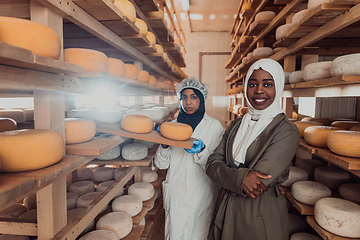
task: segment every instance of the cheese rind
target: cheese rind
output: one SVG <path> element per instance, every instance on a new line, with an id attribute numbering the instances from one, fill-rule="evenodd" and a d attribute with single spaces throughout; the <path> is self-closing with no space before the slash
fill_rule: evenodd
<path id="1" fill-rule="evenodd" d="M 15 130 L 17 130 L 17 125 L 16 121 L 10 118 L 0 118 L 0 132 Z"/>
<path id="2" fill-rule="evenodd" d="M 331 123 L 331 126 L 337 127 L 342 129 L 349 130 L 351 127 L 358 126 L 360 125 L 360 122 L 356 121 L 335 121 Z"/>
<path id="3" fill-rule="evenodd" d="M 146 35 L 146 37 L 151 44 L 155 45 L 156 43 L 156 38 L 154 34 L 152 32 L 148 31 Z"/>
<path id="4" fill-rule="evenodd" d="M 340 130 L 340 128 L 329 126 L 309 126 L 311 127 L 307 127 L 304 131 L 304 140 L 309 144 L 316 147 L 327 148 L 327 136 L 333 131 Z"/>
<path id="5" fill-rule="evenodd" d="M 313 177 L 314 176 L 314 172 L 317 167 L 325 165 L 320 161 L 315 159 L 302 159 L 298 158 L 300 159 L 296 159 L 295 166 L 296 167 L 303 169 L 307 172 L 309 177 Z"/>
<path id="6" fill-rule="evenodd" d="M 119 240 L 118 236 L 112 231 L 110 230 L 94 230 L 81 237 L 79 240 L 100 240 L 98 239 L 107 240 Z"/>
<path id="7" fill-rule="evenodd" d="M 330 150 L 335 153 L 341 155 L 349 157 L 360 157 L 360 132 L 356 131 L 348 131 L 344 130 L 342 131 L 338 130 L 330 133 L 327 138 L 327 145 Z"/>
<path id="8" fill-rule="evenodd" d="M 21 215 L 25 213 L 27 210 L 26 206 L 22 205 L 24 204 L 17 203 L 1 211 L 0 212 L 0 217 L 3 218 L 17 218 Z"/>
<path id="9" fill-rule="evenodd" d="M 65 121 L 65 140 L 66 144 L 82 143 L 90 140 L 95 136 L 96 132 L 96 126 L 94 121 L 89 119 L 73 118 L 66 118 Z"/>
<path id="10" fill-rule="evenodd" d="M 306 9 L 302 10 L 298 12 L 295 14 L 294 15 L 292 18 L 292 23 L 295 24 L 299 24 L 301 20 L 302 19 L 307 15 L 309 14 L 309 9 Z"/>
<path id="11" fill-rule="evenodd" d="M 314 174 L 314 178 L 316 182 L 319 182 L 325 185 L 331 189 L 337 189 L 343 184 L 349 182 L 351 178 L 350 174 L 346 171 L 338 167 L 332 166 L 331 167 L 325 166 L 321 166 L 317 168 L 316 167 Z"/>
<path id="12" fill-rule="evenodd" d="M 120 239 L 126 237 L 131 231 L 133 226 L 133 222 L 132 219 L 129 214 L 128 214 L 124 212 L 111 212 L 101 217 L 98 221 L 96 225 L 96 229 L 99 230 L 110 230 L 114 232 L 118 237 Z"/>
<path id="13" fill-rule="evenodd" d="M 136 80 L 138 77 L 139 71 L 138 67 L 132 64 L 125 64 L 126 71 L 125 72 L 125 78 L 132 79 Z"/>
<path id="14" fill-rule="evenodd" d="M 276 40 L 280 40 L 280 39 L 285 37 L 292 28 L 294 28 L 295 24 L 291 23 L 287 23 L 289 24 L 286 24 L 279 26 L 276 30 L 275 34 Z"/>
<path id="15" fill-rule="evenodd" d="M 319 122 L 323 124 L 325 126 L 329 126 L 331 124 L 331 120 L 327 118 L 315 118 L 309 117 L 305 117 L 300 120 L 302 121 L 318 122 Z"/>
<path id="16" fill-rule="evenodd" d="M 322 126 L 322 124 L 318 122 L 302 121 L 298 121 L 293 123 L 298 127 L 298 129 L 302 138 L 304 137 L 304 132 L 307 127 L 314 126 Z"/>
<path id="17" fill-rule="evenodd" d="M 96 192 L 102 192 L 115 182 L 114 180 L 109 180 L 111 181 L 105 181 L 96 186 Z M 124 191 L 124 188 L 120 188 L 122 189 L 112 198 L 114 199 L 123 195 Z"/>
<path id="18" fill-rule="evenodd" d="M 289 236 L 291 236 L 295 233 L 300 232 L 305 232 L 306 230 L 306 223 L 300 216 L 293 214 L 289 213 Z"/>
<path id="19" fill-rule="evenodd" d="M 67 192 L 67 210 L 70 210 L 75 208 L 76 206 L 76 202 L 79 196 L 79 194 L 75 192 Z"/>
<path id="20" fill-rule="evenodd" d="M 77 181 L 81 181 L 88 180 L 92 177 L 92 169 L 90 168 L 84 167 L 82 167 L 77 169 Z"/>
<path id="21" fill-rule="evenodd" d="M 98 167 L 94 169 L 93 173 L 93 177 L 94 181 L 98 182 L 102 182 L 110 180 L 112 180 L 114 176 L 114 169 L 110 167 Z"/>
<path id="22" fill-rule="evenodd" d="M 12 119 L 17 123 L 24 123 L 26 120 L 26 115 L 24 111 L 20 109 L 10 109 L 6 110 L 0 110 L 0 117 L 3 118 L 8 118 Z"/>
<path id="23" fill-rule="evenodd" d="M 122 211 L 128 213 L 131 217 L 135 216 L 140 213 L 143 207 L 143 202 L 139 196 L 130 194 L 131 195 L 124 195 L 115 199 L 112 204 L 112 211 L 115 212 Z"/>
<path id="24" fill-rule="evenodd" d="M 309 0 L 308 3 L 308 9 L 310 9 L 315 8 L 323 3 L 328 3 L 333 1 L 331 0 Z"/>
<path id="25" fill-rule="evenodd" d="M 304 80 L 303 75 L 303 71 L 295 71 L 291 73 L 290 72 L 289 79 L 289 83 L 292 84 L 297 84 L 295 83 L 303 82 Z"/>
<path id="26" fill-rule="evenodd" d="M 142 180 L 143 182 L 147 182 L 151 183 L 157 180 L 158 176 L 157 172 L 147 167 L 148 168 L 142 168 L 142 175 L 141 173 Z"/>
<path id="27" fill-rule="evenodd" d="M 149 81 L 149 73 L 147 71 L 143 70 L 139 70 L 138 75 L 137 81 L 138 79 L 138 81 L 148 83 Z"/>
<path id="28" fill-rule="evenodd" d="M 272 53 L 274 53 L 272 48 L 268 47 L 260 47 L 253 50 L 253 55 L 254 59 L 256 57 L 268 57 L 272 55 L 274 54 Z"/>
<path id="29" fill-rule="evenodd" d="M 96 198 L 102 194 L 102 192 L 89 192 L 82 195 L 77 199 L 76 204 L 76 208 L 85 208 L 89 206 L 91 202 L 93 202 Z M 101 212 L 105 211 L 107 207 L 106 205 L 105 207 Z"/>
<path id="30" fill-rule="evenodd" d="M 338 76 L 359 76 L 360 74 L 360 53 L 355 53 L 357 54 L 352 54 L 341 56 L 338 57 L 333 60 L 331 65 L 330 70 L 331 75 L 335 77 Z"/>
<path id="31" fill-rule="evenodd" d="M 69 192 L 74 192 L 80 195 L 82 195 L 89 192 L 95 192 L 95 184 L 91 181 L 79 181 L 71 184 L 68 189 Z"/>
<path id="32" fill-rule="evenodd" d="M 152 184 L 147 182 L 139 182 L 132 184 L 128 189 L 128 194 L 133 194 L 139 196 L 142 201 L 146 201 L 150 199 L 154 196 L 154 188 Z"/>
<path id="33" fill-rule="evenodd" d="M 322 61 L 324 62 L 319 62 L 313 63 L 306 65 L 304 69 L 303 70 L 303 76 L 305 81 L 312 81 L 320 79 L 329 78 L 331 77 L 330 71 L 331 61 Z"/>
<path id="34" fill-rule="evenodd" d="M 115 159 L 119 157 L 121 152 L 121 148 L 119 145 L 109 150 L 96 158 L 99 160 L 111 160 Z"/>
<path id="35" fill-rule="evenodd" d="M 339 192 L 342 198 L 348 200 L 357 204 L 360 204 L 360 184 L 354 183 L 344 183 L 346 184 L 342 184 L 339 188 Z"/>
<path id="36" fill-rule="evenodd" d="M 287 180 L 285 182 L 281 184 L 281 186 L 289 188 L 291 188 L 291 187 L 295 182 L 308 180 L 308 173 L 304 170 L 300 168 L 296 167 L 290 166 L 289 176 Z"/>
<path id="37" fill-rule="evenodd" d="M 69 49 L 64 49 L 64 61 L 67 62 L 77 65 L 81 66 L 82 67 L 84 72 L 94 72 L 107 73 L 108 71 L 108 57 L 103 53 L 102 52 L 90 49 L 78 48 L 67 48 Z"/>
<path id="38" fill-rule="evenodd" d="M 276 13 L 272 11 L 264 11 L 257 13 L 255 16 L 255 17 L 254 21 L 266 21 L 270 22 L 276 15 Z"/>
<path id="39" fill-rule="evenodd" d="M 140 160 L 145 158 L 148 154 L 148 149 L 146 145 L 139 143 L 131 143 L 123 146 L 122 151 L 121 153 L 123 158 L 127 160 Z"/>
<path id="40" fill-rule="evenodd" d="M 305 204 L 310 205 L 314 205 L 319 199 L 332 196 L 331 195 L 331 190 L 325 185 L 321 183 L 310 181 L 298 181 L 293 184 L 291 188 L 291 192 L 294 198 L 298 201 Z"/>
<path id="41" fill-rule="evenodd" d="M 318 237 L 309 233 L 303 232 L 298 232 L 291 235 L 290 240 L 320 240 L 322 239 Z"/>
<path id="42" fill-rule="evenodd" d="M 113 58 L 108 58 L 108 70 L 107 74 L 112 76 L 119 77 L 124 77 L 125 75 L 125 71 L 126 71 L 124 62 L 119 59 Z"/>
<path id="43" fill-rule="evenodd" d="M 150 117 L 145 116 L 141 115 L 137 115 L 133 114 L 135 115 L 125 115 L 121 121 L 121 128 L 125 130 L 126 131 L 136 133 L 148 133 L 152 131 L 153 127 L 153 122 Z"/>
<path id="44" fill-rule="evenodd" d="M 114 0 L 114 2 L 115 6 L 119 8 L 126 17 L 129 18 L 130 21 L 134 23 L 136 22 L 136 10 L 133 4 L 130 2 L 126 0 Z"/>
<path id="45" fill-rule="evenodd" d="M 140 33 L 146 36 L 147 32 L 148 32 L 148 28 L 147 25 L 142 19 L 136 18 L 135 25 L 140 29 Z"/>
<path id="46" fill-rule="evenodd" d="M 173 140 L 177 140 L 181 141 L 188 140 L 191 136 L 193 131 L 191 126 L 183 123 L 173 122 L 165 122 L 160 125 L 160 131 L 161 135 L 165 137 Z"/>

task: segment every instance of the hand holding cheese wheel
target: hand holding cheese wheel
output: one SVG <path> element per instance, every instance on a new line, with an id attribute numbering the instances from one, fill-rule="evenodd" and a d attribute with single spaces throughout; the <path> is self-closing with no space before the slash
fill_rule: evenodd
<path id="1" fill-rule="evenodd" d="M 297 121 L 299 122 L 294 122 L 294 123 L 298 128 L 299 131 L 302 138 L 304 137 L 304 131 L 307 127 L 314 126 L 322 126 L 322 124 L 318 122 L 302 121 Z"/>
<path id="2" fill-rule="evenodd" d="M 125 115 L 121 121 L 121 128 L 126 131 L 136 133 L 148 133 L 152 131 L 153 127 L 153 121 L 149 117 L 141 115 Z"/>
<path id="3" fill-rule="evenodd" d="M 326 148 L 327 146 L 326 142 L 328 134 L 332 132 L 332 131 L 341 130 L 340 128 L 329 126 L 309 126 L 311 127 L 307 127 L 304 131 L 304 140 L 309 144 L 316 147 Z"/>
<path id="4" fill-rule="evenodd" d="M 119 77 L 124 77 L 125 75 L 125 66 L 124 62 L 118 59 L 114 58 L 108 58 L 108 63 L 109 65 L 107 74 L 112 76 Z"/>
<path id="5" fill-rule="evenodd" d="M 191 137 L 193 131 L 191 126 L 183 123 L 173 122 L 165 122 L 160 125 L 160 131 L 161 135 L 167 138 L 174 140 L 182 141 L 187 140 Z"/>
<path id="6" fill-rule="evenodd" d="M 344 130 L 342 131 L 334 131 L 329 134 L 327 138 L 327 145 L 330 150 L 335 153 L 341 155 L 351 157 L 360 157 L 360 132 L 354 131 L 348 131 Z"/>
<path id="7" fill-rule="evenodd" d="M 126 17 L 130 19 L 131 22 L 135 23 L 136 21 L 136 10 L 133 4 L 130 2 L 126 0 L 114 0 L 114 2 L 115 6 L 119 8 Z"/>
<path id="8" fill-rule="evenodd" d="M 67 62 L 83 67 L 83 71 L 86 72 L 94 72 L 107 73 L 108 71 L 108 57 L 103 53 L 99 51 L 89 49 L 77 48 L 69 48 L 64 50 L 64 61 Z"/>
<path id="9" fill-rule="evenodd" d="M 96 127 L 95 122 L 89 119 L 71 118 L 66 118 L 65 121 L 65 136 L 66 144 L 82 143 L 90 140 L 95 136 L 96 132 Z"/>

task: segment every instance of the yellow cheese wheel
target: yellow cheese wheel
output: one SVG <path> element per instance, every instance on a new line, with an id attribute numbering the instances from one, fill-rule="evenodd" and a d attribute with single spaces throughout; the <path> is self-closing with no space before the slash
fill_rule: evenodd
<path id="1" fill-rule="evenodd" d="M 154 45 L 157 51 L 157 54 L 161 54 L 162 55 L 164 51 L 163 52 L 163 47 L 161 45 L 157 44 Z"/>
<path id="2" fill-rule="evenodd" d="M 58 132 L 50 130 L 30 129 L 20 130 L 8 131 L 0 133 L 0 172 L 16 172 L 33 170 L 43 168 L 53 164 L 61 160 L 65 153 L 64 141 L 62 137 Z"/>
<path id="3" fill-rule="evenodd" d="M 155 43 L 156 45 L 156 38 L 154 34 L 152 32 L 148 31 L 146 35 L 146 37 L 150 43 L 154 45 Z"/>
<path id="4" fill-rule="evenodd" d="M 304 131 L 307 127 L 314 126 L 322 126 L 322 124 L 318 122 L 302 121 L 297 121 L 299 122 L 294 122 L 294 123 L 298 128 L 299 131 L 302 138 L 304 137 Z"/>
<path id="5" fill-rule="evenodd" d="M 309 144 L 313 146 L 325 148 L 327 147 L 326 142 L 326 141 L 328 134 L 332 132 L 332 131 L 341 130 L 340 128 L 329 126 L 309 126 L 311 127 L 307 127 L 304 131 L 304 140 Z"/>
<path id="6" fill-rule="evenodd" d="M 136 22 L 136 10 L 133 4 L 130 2 L 126 0 L 114 0 L 114 2 L 115 6 L 121 10 L 123 14 L 124 15 L 128 18 L 129 18 L 130 21 L 134 23 Z"/>
<path id="7" fill-rule="evenodd" d="M 135 81 L 138 77 L 139 71 L 138 67 L 132 64 L 125 64 L 126 71 L 125 76 L 125 78 L 131 79 L 135 79 Z"/>
<path id="8" fill-rule="evenodd" d="M 67 62 L 78 65 L 82 67 L 84 72 L 94 72 L 107 73 L 108 71 L 108 60 L 107 56 L 103 53 L 95 50 L 79 48 L 69 48 L 64 50 L 64 61 Z"/>
<path id="9" fill-rule="evenodd" d="M 124 77 L 125 75 L 125 66 L 124 62 L 118 59 L 114 58 L 108 58 L 108 63 L 109 65 L 107 74 L 112 76 L 119 77 Z"/>
<path id="10" fill-rule="evenodd" d="M 165 137 L 173 140 L 177 140 L 181 141 L 188 140 L 191 136 L 193 131 L 191 126 L 183 123 L 173 122 L 165 122 L 160 125 L 160 131 L 161 135 Z"/>
<path id="11" fill-rule="evenodd" d="M 153 121 L 148 117 L 143 115 L 139 115 L 134 114 L 134 115 L 125 115 L 121 121 L 121 128 L 126 131 L 134 133 L 148 133 L 152 131 L 153 127 Z"/>
<path id="12" fill-rule="evenodd" d="M 151 11 L 145 12 L 145 15 L 150 18 L 164 18 L 164 13 L 160 8 L 159 11 Z"/>
<path id="13" fill-rule="evenodd" d="M 163 52 L 162 56 L 165 62 L 169 61 L 168 60 L 168 56 L 166 52 Z"/>
<path id="14" fill-rule="evenodd" d="M 0 41 L 22 48 L 27 49 L 33 52 L 33 54 L 55 59 L 59 59 L 61 50 L 61 44 L 60 39 L 57 33 L 51 28 L 47 26 L 33 21 L 22 19 L 10 17 L 6 17 L 0 16 Z"/>
<path id="15" fill-rule="evenodd" d="M 140 70 L 138 73 L 138 77 L 137 80 L 141 82 L 147 82 L 145 83 L 149 82 L 149 74 L 148 72 L 144 70 Z"/>
<path id="16" fill-rule="evenodd" d="M 245 91 L 243 90 L 245 89 L 241 86 L 239 87 L 235 87 L 235 92 L 238 93 Z"/>
<path id="17" fill-rule="evenodd" d="M 148 32 L 148 28 L 146 23 L 142 20 L 138 18 L 136 18 L 135 25 L 140 29 L 140 33 L 146 36 L 147 32 Z"/>
<path id="18" fill-rule="evenodd" d="M 243 4 L 242 9 L 241 7 L 242 12 L 246 10 L 248 10 L 252 9 L 251 6 L 251 2 L 246 2 L 248 3 Z"/>
<path id="19" fill-rule="evenodd" d="M 339 131 L 334 131 L 329 134 L 327 138 L 327 145 L 330 150 L 335 153 L 341 155 L 351 157 L 360 157 L 360 132 L 355 131 L 351 131 L 341 130 Z"/>
<path id="20" fill-rule="evenodd" d="M 302 121 L 318 122 L 319 122 L 323 124 L 325 126 L 329 126 L 331 124 L 331 120 L 326 118 L 315 118 L 309 117 L 305 117 L 300 120 Z"/>
<path id="21" fill-rule="evenodd" d="M 354 126 L 349 129 L 351 131 L 360 131 L 360 125 L 356 126 Z"/>
<path id="22" fill-rule="evenodd" d="M 348 130 L 352 127 L 360 125 L 360 122 L 356 121 L 335 121 L 331 123 L 331 127 L 332 126 L 338 127 L 342 129 Z"/>
<path id="23" fill-rule="evenodd" d="M 95 122 L 89 119 L 79 118 L 66 118 L 65 121 L 65 140 L 66 144 L 82 143 L 91 140 L 95 135 L 96 131 L 96 127 Z"/>
<path id="24" fill-rule="evenodd" d="M 166 87 L 164 82 L 160 81 L 158 81 L 156 85 L 157 87 L 165 89 L 165 87 Z"/>
<path id="25" fill-rule="evenodd" d="M 150 75 L 149 78 L 149 82 L 147 83 L 154 85 L 158 84 L 157 83 L 157 80 L 154 76 Z"/>
<path id="26" fill-rule="evenodd" d="M 0 132 L 15 130 L 17 130 L 17 125 L 16 121 L 12 120 L 14 119 L 8 118 L 0 118 Z"/>

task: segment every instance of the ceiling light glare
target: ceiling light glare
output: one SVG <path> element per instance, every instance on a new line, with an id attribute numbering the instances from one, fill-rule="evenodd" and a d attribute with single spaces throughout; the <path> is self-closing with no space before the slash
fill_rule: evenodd
<path id="1" fill-rule="evenodd" d="M 189 11 L 190 3 L 189 5 L 189 0 L 181 0 L 181 4 L 183 11 Z"/>
<path id="2" fill-rule="evenodd" d="M 184 21 L 186 21 L 187 20 L 185 12 L 181 12 L 180 14 L 180 18 Z"/>
<path id="3" fill-rule="evenodd" d="M 203 19 L 203 15 L 201 14 L 190 14 L 190 19 L 193 20 L 202 20 Z"/>
<path id="4" fill-rule="evenodd" d="M 214 20 L 215 19 L 215 15 L 213 14 L 212 13 L 209 17 L 210 20 Z"/>

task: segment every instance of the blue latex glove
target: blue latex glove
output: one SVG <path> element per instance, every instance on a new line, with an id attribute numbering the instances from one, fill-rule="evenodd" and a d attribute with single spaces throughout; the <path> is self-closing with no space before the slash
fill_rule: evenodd
<path id="1" fill-rule="evenodd" d="M 198 140 L 194 140 L 193 143 L 192 141 L 193 145 L 191 149 L 186 149 L 184 148 L 188 153 L 193 154 L 200 152 L 205 146 L 204 142 L 200 139 L 196 139 Z"/>
<path id="2" fill-rule="evenodd" d="M 156 131 L 160 133 L 160 125 L 159 125 L 156 130 Z"/>

